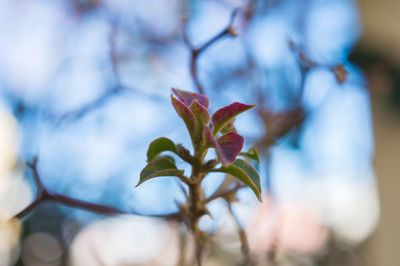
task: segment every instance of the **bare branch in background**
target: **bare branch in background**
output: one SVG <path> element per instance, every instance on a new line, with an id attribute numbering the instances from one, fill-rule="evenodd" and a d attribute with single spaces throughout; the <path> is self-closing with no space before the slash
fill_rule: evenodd
<path id="1" fill-rule="evenodd" d="M 119 26 L 118 22 L 111 22 L 112 27 L 109 38 L 109 44 L 110 48 L 109 53 L 109 59 L 115 84 L 102 93 L 99 97 L 77 109 L 65 113 L 59 116 L 50 114 L 47 114 L 47 118 L 48 117 L 56 122 L 56 124 L 60 124 L 67 121 L 71 121 L 79 119 L 83 117 L 89 113 L 102 107 L 108 103 L 113 97 L 120 95 L 123 93 L 134 93 L 141 96 L 148 98 L 152 100 L 165 101 L 169 98 L 164 98 L 158 95 L 149 93 L 135 87 L 129 86 L 124 85 L 121 79 L 118 67 L 119 62 L 121 59 L 118 53 L 116 45 L 116 40 L 118 32 Z"/>
<path id="2" fill-rule="evenodd" d="M 275 144 L 277 140 L 285 136 L 288 132 L 297 127 L 301 126 L 301 125 L 305 119 L 306 115 L 302 107 L 298 106 L 295 109 L 286 111 L 278 112 L 273 112 L 265 108 L 259 108 L 258 113 L 263 122 L 265 129 L 265 135 L 257 142 L 257 146 L 264 148 L 268 148 Z"/>
<path id="3" fill-rule="evenodd" d="M 224 37 L 229 35 L 235 37 L 237 36 L 233 29 L 233 23 L 237 13 L 239 9 L 235 9 L 232 13 L 230 21 L 228 25 L 220 32 L 198 48 L 194 48 L 190 41 L 188 39 L 186 34 L 186 30 L 184 28 L 184 35 L 183 33 L 184 40 L 186 44 L 190 50 L 191 54 L 190 61 L 190 70 L 192 79 L 199 93 L 204 94 L 204 90 L 199 80 L 198 73 L 198 57 L 213 44 Z"/>
<path id="4" fill-rule="evenodd" d="M 301 90 L 304 86 L 305 77 L 309 72 L 312 68 L 319 67 L 325 68 L 330 70 L 334 74 L 337 81 L 340 84 L 344 83 L 348 77 L 348 72 L 345 67 L 341 64 L 324 64 L 318 63 L 313 60 L 306 54 L 305 49 L 301 46 L 296 44 L 292 41 L 289 41 L 288 44 L 291 49 L 295 54 L 297 58 L 301 72 L 302 82 L 301 80 L 300 88 Z M 302 91 L 300 90 L 300 94 Z"/>
<path id="5" fill-rule="evenodd" d="M 243 256 L 244 264 L 244 265 L 248 266 L 255 265 L 250 255 L 250 251 L 249 247 L 248 240 L 246 233 L 238 218 L 234 212 L 232 208 L 232 203 L 228 201 L 227 200 L 227 204 L 228 210 L 235 224 L 238 234 L 241 244 L 241 251 Z"/>
<path id="6" fill-rule="evenodd" d="M 104 215 L 113 215 L 128 214 L 148 217 L 161 218 L 173 221 L 182 221 L 181 213 L 159 214 L 150 215 L 141 213 L 132 209 L 128 211 L 100 204 L 92 203 L 84 201 L 60 194 L 52 192 L 52 191 L 44 187 L 37 168 L 38 159 L 36 157 L 32 162 L 27 164 L 32 171 L 35 182 L 37 188 L 37 192 L 35 200 L 14 216 L 14 218 L 23 219 L 33 211 L 35 207 L 44 202 L 53 201 L 67 206 L 81 209 Z M 245 186 L 238 182 L 233 188 L 215 193 L 205 200 L 206 204 L 219 198 L 225 197 L 230 194 L 234 193 Z"/>
<path id="7" fill-rule="evenodd" d="M 206 202 L 207 203 L 208 203 L 214 200 L 221 198 L 223 198 L 236 193 L 239 189 L 246 187 L 244 184 L 238 182 L 233 188 L 224 190 L 219 190 L 215 191 L 212 195 L 205 200 Z"/>
<path id="8" fill-rule="evenodd" d="M 55 122 L 58 124 L 68 121 L 76 120 L 81 118 L 85 116 L 87 114 L 103 106 L 114 96 L 122 92 L 121 88 L 119 87 L 114 87 L 116 88 L 111 88 L 111 89 L 104 92 L 101 96 L 89 103 L 84 105 L 80 108 L 69 112 L 67 112 L 62 115 L 58 117 L 52 118 L 57 121 Z"/>
<path id="9" fill-rule="evenodd" d="M 32 163 L 27 164 L 31 170 L 32 170 L 36 186 L 37 186 L 37 192 L 36 199 L 30 204 L 21 211 L 14 216 L 14 218 L 22 219 L 32 212 L 35 207 L 44 202 L 53 201 L 67 206 L 85 210 L 97 213 L 104 215 L 109 215 L 130 214 L 134 215 L 161 218 L 168 220 L 177 221 L 182 220 L 179 213 L 152 215 L 141 214 L 140 212 L 133 210 L 127 211 L 105 205 L 92 203 L 80 200 L 70 197 L 61 194 L 55 193 L 45 188 L 42 182 L 38 171 L 37 166 L 38 159 L 36 157 Z"/>
<path id="10" fill-rule="evenodd" d="M 187 245 L 188 243 L 186 234 L 184 233 L 182 229 L 181 229 L 179 233 L 179 247 L 180 245 L 179 253 L 179 258 L 177 264 L 177 266 L 185 266 L 186 264 L 185 262 L 187 249 Z"/>

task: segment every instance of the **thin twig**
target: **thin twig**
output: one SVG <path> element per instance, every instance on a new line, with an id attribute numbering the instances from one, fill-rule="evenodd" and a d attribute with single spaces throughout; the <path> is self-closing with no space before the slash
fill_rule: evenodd
<path id="1" fill-rule="evenodd" d="M 234 193 L 240 189 L 246 187 L 245 185 L 241 183 L 237 183 L 233 188 L 227 190 L 221 191 L 217 191 L 205 200 L 206 203 L 208 203 L 219 198 L 222 198 L 227 196 L 233 193 Z"/>
<path id="2" fill-rule="evenodd" d="M 181 182 L 180 182 L 175 179 L 174 179 L 182 192 L 185 197 L 186 201 L 188 198 L 188 194 Z"/>
<path id="3" fill-rule="evenodd" d="M 228 35 L 235 37 L 236 35 L 233 30 L 233 25 L 234 19 L 239 9 L 235 9 L 231 15 L 230 21 L 226 27 L 219 33 L 206 42 L 198 48 L 194 48 L 190 41 L 188 39 L 186 33 L 186 29 L 184 28 L 183 35 L 184 41 L 189 48 L 191 53 L 190 60 L 190 70 L 192 79 L 199 93 L 204 94 L 204 90 L 199 80 L 198 73 L 198 57 L 213 44 L 217 41 Z"/>
<path id="4" fill-rule="evenodd" d="M 105 105 L 112 97 L 117 95 L 123 91 L 120 87 L 115 87 L 106 91 L 97 98 L 90 102 L 75 110 L 69 111 L 65 113 L 60 116 L 52 117 L 56 121 L 56 125 L 59 125 L 66 121 L 70 121 L 79 119 L 83 117 L 87 114 Z"/>
<path id="5" fill-rule="evenodd" d="M 36 199 L 26 207 L 14 216 L 13 218 L 17 218 L 19 220 L 23 219 L 25 217 L 31 213 L 35 207 L 37 207 L 41 202 L 42 204 L 43 200 L 42 198 L 38 198 Z"/>
<path id="6" fill-rule="evenodd" d="M 113 24 L 112 22 L 112 27 L 111 32 L 109 36 L 109 44 L 110 46 L 109 57 L 111 64 L 113 74 L 118 85 L 119 87 L 120 85 L 120 77 L 118 67 L 118 58 L 116 48 L 116 37 L 118 33 L 118 24 L 119 23 L 115 22 Z"/>
<path id="7" fill-rule="evenodd" d="M 109 53 L 109 59 L 114 80 L 115 84 L 103 92 L 102 94 L 92 101 L 84 105 L 80 108 L 70 111 L 64 113 L 64 114 L 56 116 L 50 114 L 46 114 L 48 118 L 55 121 L 57 126 L 66 121 L 71 121 L 79 119 L 83 117 L 87 114 L 107 104 L 110 100 L 112 98 L 119 95 L 124 92 L 132 92 L 151 99 L 152 100 L 158 100 L 165 101 L 169 98 L 163 98 L 155 94 L 149 93 L 132 86 L 127 86 L 122 83 L 121 78 L 118 67 L 119 61 L 119 57 L 116 44 L 116 39 L 118 32 L 119 26 L 118 22 L 112 21 L 112 29 L 109 36 L 109 44 L 110 48 Z"/>
<path id="8" fill-rule="evenodd" d="M 238 232 L 239 237 L 241 244 L 241 251 L 243 256 L 244 264 L 245 265 L 252 265 L 254 264 L 251 258 L 250 254 L 250 250 L 246 233 L 238 218 L 234 212 L 232 208 L 232 204 L 228 201 L 227 202 L 228 210 L 234 222 Z"/>
<path id="9" fill-rule="evenodd" d="M 35 207 L 44 202 L 53 201 L 67 206 L 86 210 L 104 215 L 109 215 L 130 214 L 134 215 L 152 217 L 163 218 L 169 220 L 180 221 L 181 217 L 179 213 L 149 215 L 146 215 L 134 210 L 127 211 L 112 207 L 100 204 L 92 203 L 84 201 L 60 194 L 52 192 L 44 187 L 37 169 L 37 164 L 38 160 L 36 157 L 32 162 L 28 164 L 29 168 L 32 170 L 36 186 L 37 186 L 37 192 L 36 199 L 21 211 L 14 216 L 14 218 L 22 219 L 31 213 Z"/>
<path id="10" fill-rule="evenodd" d="M 185 266 L 186 253 L 187 247 L 187 240 L 186 235 L 181 229 L 179 236 L 179 242 L 180 246 L 179 257 L 177 264 L 177 266 Z"/>

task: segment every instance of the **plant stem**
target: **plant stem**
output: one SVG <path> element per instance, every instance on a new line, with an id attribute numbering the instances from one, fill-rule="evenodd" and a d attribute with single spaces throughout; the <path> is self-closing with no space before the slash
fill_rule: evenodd
<path id="1" fill-rule="evenodd" d="M 199 218 L 204 214 L 203 209 L 204 209 L 202 197 L 203 193 L 202 194 L 200 179 L 199 181 L 189 185 L 189 202 L 190 224 L 190 229 L 192 232 L 194 237 L 195 243 L 196 254 L 197 262 L 198 266 L 201 266 L 202 252 L 202 245 L 201 232 L 198 226 Z"/>
<path id="2" fill-rule="evenodd" d="M 202 171 L 204 156 L 204 154 L 195 154 L 196 160 L 192 164 L 192 170 L 189 187 L 188 208 L 189 214 L 188 227 L 191 231 L 193 235 L 195 242 L 195 248 L 197 264 L 198 266 L 202 266 L 202 262 L 203 240 L 202 233 L 198 225 L 200 219 L 206 212 L 204 196 L 201 185 L 202 180 L 205 174 Z"/>
<path id="3" fill-rule="evenodd" d="M 241 251 L 243 256 L 244 264 L 249 266 L 254 264 L 251 258 L 250 254 L 250 250 L 246 233 L 240 222 L 238 217 L 235 214 L 232 208 L 232 206 L 231 202 L 227 201 L 228 210 L 233 219 L 234 222 L 237 228 L 238 234 L 241 244 Z"/>

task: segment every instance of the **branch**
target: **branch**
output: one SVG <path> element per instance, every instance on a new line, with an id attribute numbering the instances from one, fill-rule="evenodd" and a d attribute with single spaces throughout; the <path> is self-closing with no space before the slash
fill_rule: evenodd
<path id="1" fill-rule="evenodd" d="M 199 80 L 198 73 L 198 57 L 213 44 L 217 41 L 228 35 L 235 37 L 238 35 L 233 31 L 233 23 L 237 13 L 239 9 L 235 9 L 231 15 L 230 21 L 226 27 L 219 33 L 206 42 L 198 48 L 194 48 L 190 41 L 188 39 L 186 34 L 186 30 L 184 28 L 184 33 L 183 35 L 184 41 L 189 48 L 191 52 L 190 63 L 190 67 L 191 75 L 193 82 L 194 82 L 199 93 L 204 94 L 204 90 Z"/>
<path id="2" fill-rule="evenodd" d="M 96 99 L 75 110 L 69 111 L 65 113 L 60 116 L 52 117 L 55 121 L 56 119 L 56 124 L 58 125 L 66 121 L 76 120 L 81 118 L 92 111 L 93 111 L 103 106 L 114 96 L 122 92 L 122 87 L 115 87 L 106 91 Z"/>
<path id="3" fill-rule="evenodd" d="M 318 63 L 311 59 L 306 53 L 304 47 L 296 44 L 292 41 L 288 42 L 290 48 L 294 53 L 297 58 L 302 78 L 300 85 L 300 94 L 299 92 L 300 98 L 303 91 L 304 87 L 305 78 L 311 69 L 318 67 L 329 69 L 335 76 L 336 80 L 339 84 L 343 84 L 347 80 L 348 76 L 348 72 L 346 68 L 341 64 L 324 64 Z"/>
<path id="4" fill-rule="evenodd" d="M 84 201 L 60 194 L 52 192 L 44 187 L 37 169 L 37 163 L 38 159 L 36 157 L 32 162 L 27 164 L 30 169 L 32 170 L 36 186 L 37 186 L 37 192 L 36 199 L 30 204 L 21 211 L 14 216 L 14 218 L 22 219 L 31 213 L 35 207 L 44 202 L 48 201 L 52 201 L 71 207 L 85 210 L 104 215 L 111 215 L 128 214 L 142 216 L 161 218 L 168 220 L 181 221 L 181 215 L 178 213 L 164 214 L 150 215 L 142 214 L 134 210 L 127 211 L 112 207 L 100 204 L 92 203 Z"/>
<path id="5" fill-rule="evenodd" d="M 231 202 L 227 201 L 228 210 L 233 219 L 234 222 L 237 228 L 238 233 L 241 244 L 241 250 L 243 257 L 244 261 L 244 265 L 252 265 L 254 264 L 252 260 L 250 255 L 250 251 L 247 237 L 246 233 L 244 229 L 240 223 L 239 219 L 235 214 L 233 211 Z"/>
<path id="6" fill-rule="evenodd" d="M 328 68 L 334 74 L 337 81 L 340 85 L 345 82 L 348 74 L 346 69 L 341 64 L 331 65 L 326 65 L 317 63 L 308 57 L 303 48 L 290 41 L 289 42 L 289 46 L 294 53 L 297 59 L 300 71 L 300 79 L 297 97 L 294 104 L 294 108 L 290 110 L 275 113 L 268 109 L 263 102 L 260 102 L 258 112 L 259 116 L 263 119 L 266 134 L 258 141 L 257 145 L 268 149 L 275 144 L 277 140 L 285 136 L 291 130 L 302 125 L 308 115 L 302 106 L 302 101 L 305 88 L 306 77 L 311 70 L 317 67 L 321 67 Z M 260 89 L 259 91 L 261 96 L 263 96 Z"/>
<path id="7" fill-rule="evenodd" d="M 187 246 L 188 245 L 186 235 L 182 230 L 180 230 L 179 237 L 179 247 L 180 245 L 179 252 L 179 258 L 177 264 L 177 266 L 184 266 L 186 265 L 185 262 Z"/>
<path id="8" fill-rule="evenodd" d="M 117 51 L 116 40 L 119 24 L 115 21 L 111 22 L 112 29 L 109 38 L 109 44 L 110 48 L 109 53 L 109 59 L 111 67 L 111 71 L 114 79 L 115 84 L 109 88 L 105 91 L 97 98 L 79 108 L 75 110 L 69 111 L 59 116 L 55 116 L 50 114 L 46 114 L 49 118 L 56 121 L 56 124 L 61 124 L 62 122 L 79 119 L 91 112 L 103 106 L 108 103 L 111 98 L 120 94 L 124 92 L 132 92 L 149 98 L 153 100 L 159 100 L 166 101 L 168 98 L 163 98 L 155 94 L 148 93 L 141 90 L 135 87 L 130 86 L 126 86 L 122 83 L 121 78 L 118 67 L 119 62 L 121 58 Z"/>
<path id="9" fill-rule="evenodd" d="M 240 189 L 246 187 L 244 184 L 238 182 L 233 188 L 226 190 L 220 191 L 218 190 L 213 194 L 205 200 L 205 203 L 208 203 L 219 198 L 223 198 L 233 193 L 234 193 Z"/>

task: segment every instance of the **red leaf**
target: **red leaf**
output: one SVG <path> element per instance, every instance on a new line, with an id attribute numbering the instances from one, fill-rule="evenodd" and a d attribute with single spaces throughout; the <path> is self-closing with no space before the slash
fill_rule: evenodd
<path id="1" fill-rule="evenodd" d="M 172 88 L 173 93 L 177 96 L 179 100 L 185 104 L 186 106 L 190 106 L 194 100 L 196 100 L 202 105 L 206 108 L 210 107 L 209 106 L 209 99 L 205 96 L 201 94 L 197 93 L 194 93 L 186 91 L 178 90 L 174 88 Z"/>
<path id="2" fill-rule="evenodd" d="M 171 101 L 178 115 L 181 117 L 185 124 L 189 132 L 193 144 L 193 146 L 196 142 L 197 122 L 193 113 L 183 102 L 173 97 L 172 93 L 171 96 Z"/>
<path id="3" fill-rule="evenodd" d="M 213 126 L 214 126 L 213 133 L 214 136 L 230 121 L 239 114 L 256 106 L 257 105 L 248 105 L 237 102 L 233 103 L 220 109 L 213 114 L 212 118 Z"/>
<path id="4" fill-rule="evenodd" d="M 220 158 L 221 163 L 224 165 L 228 165 L 235 161 L 236 158 L 242 149 L 244 142 L 244 138 L 240 135 L 234 132 L 230 132 L 218 138 L 216 148 L 218 154 Z"/>
<path id="5" fill-rule="evenodd" d="M 211 129 L 207 126 L 206 125 L 203 135 L 204 133 L 204 138 L 207 146 L 210 147 L 216 147 L 218 144 L 216 139 L 212 134 Z"/>

